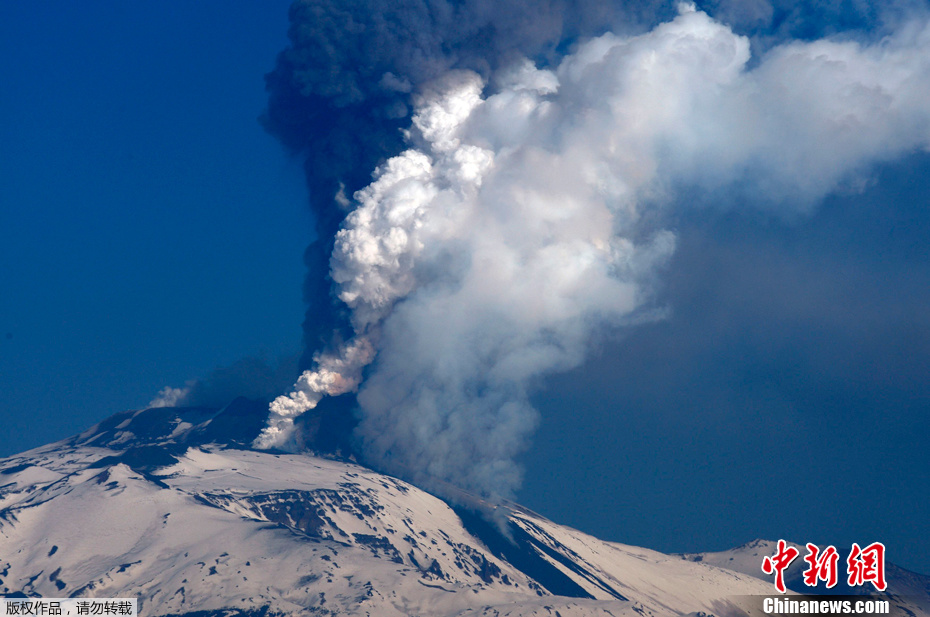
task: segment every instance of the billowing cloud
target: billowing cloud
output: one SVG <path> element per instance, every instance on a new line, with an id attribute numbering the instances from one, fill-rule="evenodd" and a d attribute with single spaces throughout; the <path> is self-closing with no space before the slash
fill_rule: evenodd
<path id="1" fill-rule="evenodd" d="M 358 390 L 361 418 L 357 433 L 363 455 L 382 468 L 437 489 L 447 482 L 492 497 L 511 495 L 521 478 L 513 457 L 523 449 L 538 420 L 527 395 L 542 376 L 581 365 L 593 343 L 617 327 L 662 315 L 652 301 L 655 284 L 676 243 L 669 215 L 698 201 L 728 207 L 755 207 L 794 214 L 807 212 L 825 195 L 840 186 L 854 188 L 871 165 L 930 145 L 930 35 L 925 19 L 908 20 L 890 36 L 871 44 L 826 39 L 777 45 L 753 63 L 749 39 L 685 4 L 677 18 L 637 36 L 608 33 L 588 41 L 548 69 L 521 57 L 492 73 L 493 90 L 480 72 L 452 69 L 423 84 L 411 84 L 414 115 L 405 136 L 406 150 L 380 164 L 371 183 L 354 194 L 350 212 L 333 239 L 330 272 L 335 297 L 348 309 L 349 341 L 319 353 L 292 393 L 274 402 L 269 426 L 256 443 L 263 447 L 288 445 L 295 416 L 313 408 L 323 395 Z"/>
<path id="2" fill-rule="evenodd" d="M 304 325 L 305 353 L 301 364 L 306 368 L 320 350 L 333 347 L 352 332 L 341 304 L 331 294 L 328 263 L 336 233 L 346 214 L 347 199 L 370 182 L 372 169 L 406 148 L 401 131 L 409 126 L 415 98 L 424 85 L 452 70 L 472 70 L 488 80 L 501 68 L 524 56 L 547 62 L 556 62 L 562 48 L 579 37 L 601 34 L 612 25 L 625 31 L 656 22 L 656 16 L 671 11 L 671 5 L 649 1 L 606 4 L 598 0 L 546 0 L 534 3 L 530 12 L 521 0 L 403 0 L 296 0 L 290 8 L 290 44 L 278 57 L 275 69 L 266 77 L 270 100 L 262 123 L 292 151 L 304 157 L 311 204 L 316 215 L 316 239 L 304 253 L 308 272 L 304 287 L 307 310 Z"/>

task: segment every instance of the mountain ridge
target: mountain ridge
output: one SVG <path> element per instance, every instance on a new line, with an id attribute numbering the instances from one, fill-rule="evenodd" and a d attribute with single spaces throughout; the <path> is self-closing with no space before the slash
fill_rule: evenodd
<path id="1" fill-rule="evenodd" d="M 141 615 L 612 615 L 676 615 L 701 612 L 724 616 L 759 612 L 750 596 L 775 595 L 772 583 L 752 574 L 711 564 L 711 555 L 670 555 L 601 540 L 557 524 L 517 504 L 490 504 L 463 492 L 462 503 L 452 505 L 408 483 L 334 455 L 326 457 L 251 450 L 250 443 L 263 419 L 259 403 L 239 399 L 219 411 L 202 408 L 159 408 L 118 413 L 74 437 L 0 460 L 0 595 L 56 597 L 138 597 Z M 898 604 L 914 615 L 927 615 L 928 602 L 899 599 Z"/>

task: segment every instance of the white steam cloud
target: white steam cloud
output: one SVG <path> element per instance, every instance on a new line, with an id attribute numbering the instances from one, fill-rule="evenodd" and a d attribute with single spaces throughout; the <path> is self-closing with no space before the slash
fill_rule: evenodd
<path id="1" fill-rule="evenodd" d="M 191 386 L 186 386 L 182 388 L 178 388 L 169 386 L 165 386 L 158 393 L 155 398 L 147 404 L 147 408 L 175 407 L 183 404 L 190 392 Z"/>
<path id="2" fill-rule="evenodd" d="M 736 189 L 743 200 L 757 206 L 805 211 L 841 183 L 853 181 L 872 164 L 930 145 L 930 30 L 925 19 L 910 21 L 889 38 L 867 47 L 852 41 L 795 42 L 774 48 L 751 69 L 749 40 L 684 4 L 678 18 L 638 37 L 602 36 L 585 43 L 550 71 L 525 60 L 492 77 L 493 95 L 483 96 L 486 85 L 475 73 L 453 70 L 420 91 L 407 141 L 409 149 L 377 169 L 373 183 L 354 195 L 355 207 L 337 237 L 330 270 L 338 296 L 350 309 L 356 337 L 335 351 L 319 355 L 291 393 L 273 402 L 268 426 L 256 442 L 257 447 L 288 446 L 295 417 L 315 407 L 322 396 L 357 390 L 363 417 L 356 433 L 369 460 L 389 471 L 436 488 L 446 482 L 492 497 L 508 496 L 521 482 L 514 456 L 524 448 L 538 420 L 527 395 L 540 376 L 581 365 L 592 342 L 610 328 L 657 316 L 651 301 L 654 280 L 674 250 L 675 234 L 657 224 L 666 208 L 681 206 L 683 189 L 708 195 Z"/>
<path id="3" fill-rule="evenodd" d="M 335 353 L 317 354 L 314 358 L 315 370 L 305 371 L 298 380 L 292 393 L 286 396 L 277 397 L 271 404 L 268 422 L 266 427 L 255 441 L 255 446 L 261 448 L 279 447 L 284 448 L 294 446 L 290 442 L 294 427 L 294 418 L 315 407 L 324 396 L 335 396 L 356 390 L 361 380 L 362 369 L 373 361 L 376 351 L 367 337 L 359 336 L 348 344 L 340 346 Z"/>

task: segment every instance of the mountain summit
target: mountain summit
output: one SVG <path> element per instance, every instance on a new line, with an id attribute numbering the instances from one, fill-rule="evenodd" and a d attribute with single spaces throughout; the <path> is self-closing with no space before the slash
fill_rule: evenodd
<path id="1" fill-rule="evenodd" d="M 728 567 L 726 554 L 675 556 L 603 541 L 559 525 L 514 504 L 494 505 L 463 493 L 455 507 L 407 483 L 344 460 L 252 450 L 249 446 L 265 418 L 262 404 L 239 399 L 223 409 L 159 408 L 117 414 L 75 437 L 0 460 L 0 595 L 55 597 L 138 597 L 140 615 L 432 615 L 561 616 L 678 615 L 700 612 L 724 616 L 757 612 L 761 603 L 749 596 L 774 595 L 772 583 Z M 913 615 L 930 613 L 926 590 L 923 596 L 894 600 Z M 915 575 L 914 585 L 927 587 L 928 578 Z"/>

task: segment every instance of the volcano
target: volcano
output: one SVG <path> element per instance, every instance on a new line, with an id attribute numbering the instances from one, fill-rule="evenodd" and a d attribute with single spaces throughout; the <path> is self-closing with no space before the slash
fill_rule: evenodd
<path id="1" fill-rule="evenodd" d="M 0 460 L 0 597 L 136 597 L 140 615 L 386 615 L 589 616 L 714 614 L 720 616 L 759 613 L 762 596 L 776 595 L 771 580 L 761 580 L 761 555 L 773 553 L 771 543 L 759 541 L 729 552 L 673 555 L 601 540 L 553 522 L 514 503 L 490 503 L 461 491 L 454 502 L 446 502 L 410 484 L 335 455 L 292 454 L 251 449 L 250 443 L 264 422 L 267 405 L 240 398 L 222 409 L 157 408 L 119 413 L 69 439 Z M 889 566 L 888 599 L 908 615 L 930 615 L 930 578 Z"/>

